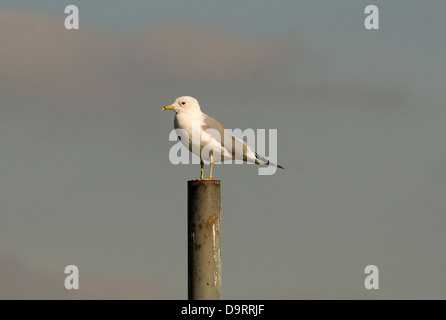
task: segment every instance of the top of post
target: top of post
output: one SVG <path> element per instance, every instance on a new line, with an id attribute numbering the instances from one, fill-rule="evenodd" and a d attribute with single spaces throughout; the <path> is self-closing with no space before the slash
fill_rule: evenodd
<path id="1" fill-rule="evenodd" d="M 221 181 L 219 180 L 215 180 L 201 179 L 197 179 L 195 180 L 190 180 L 188 181 L 188 185 L 192 186 L 205 185 L 220 185 Z"/>

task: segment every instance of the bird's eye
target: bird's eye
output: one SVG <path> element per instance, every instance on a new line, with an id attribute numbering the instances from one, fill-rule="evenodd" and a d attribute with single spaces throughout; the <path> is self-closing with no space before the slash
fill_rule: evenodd
<path id="1" fill-rule="evenodd" d="M 185 105 L 187 103 L 185 102 L 181 102 L 182 105 Z"/>

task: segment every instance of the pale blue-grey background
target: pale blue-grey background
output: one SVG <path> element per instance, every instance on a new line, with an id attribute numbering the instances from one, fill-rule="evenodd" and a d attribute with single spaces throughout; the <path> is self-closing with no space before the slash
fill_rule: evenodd
<path id="1" fill-rule="evenodd" d="M 0 298 L 179 299 L 187 298 L 186 181 L 199 177 L 199 165 L 170 165 L 168 136 L 173 126 L 173 112 L 161 112 L 161 108 L 183 94 L 198 97 L 203 110 L 230 128 L 278 129 L 278 162 L 287 168 L 271 176 L 259 176 L 254 165 L 215 165 L 215 178 L 222 180 L 222 225 L 223 299 L 446 299 L 445 263 L 446 189 L 446 3 L 442 1 L 214 1 L 1 1 L 0 12 Z M 80 31 L 67 31 L 64 27 L 64 7 L 72 3 L 80 9 Z M 380 268 L 380 290 L 369 291 L 364 288 L 364 268 L 371 263 Z M 380 11 L 380 31 L 364 29 L 364 7 L 369 4 L 376 4 Z M 80 290 L 64 290 L 64 268 L 71 263 L 80 268 Z"/>

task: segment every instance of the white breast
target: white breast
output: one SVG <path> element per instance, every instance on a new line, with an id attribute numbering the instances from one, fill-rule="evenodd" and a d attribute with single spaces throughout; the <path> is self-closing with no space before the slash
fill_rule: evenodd
<path id="1" fill-rule="evenodd" d="M 182 129 L 186 131 L 188 135 L 189 140 L 181 139 L 181 142 L 184 146 L 197 155 L 200 156 L 200 152 L 201 148 L 200 142 L 201 126 L 202 116 L 201 112 L 197 113 L 187 112 L 189 113 L 179 113 L 175 115 L 174 124 L 175 129 Z M 192 140 L 192 129 L 197 130 L 193 133 L 198 135 L 196 139 Z"/>

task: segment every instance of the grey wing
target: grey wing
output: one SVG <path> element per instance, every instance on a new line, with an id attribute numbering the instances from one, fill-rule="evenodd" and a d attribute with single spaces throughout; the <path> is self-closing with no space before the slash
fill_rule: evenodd
<path id="1" fill-rule="evenodd" d="M 201 129 L 204 130 L 208 130 L 209 133 L 219 142 L 223 144 L 222 139 L 226 139 L 232 137 L 225 129 L 223 125 L 220 122 L 213 118 L 206 115 L 204 115 L 204 121 L 202 121 L 202 124 Z M 217 134 L 208 129 L 216 130 Z M 226 136 L 229 135 L 229 137 Z"/>
<path id="2" fill-rule="evenodd" d="M 205 115 L 202 124 L 202 130 L 206 130 L 219 142 L 228 149 L 229 153 L 232 155 L 232 159 L 239 159 L 244 161 L 248 161 L 252 152 L 256 153 L 250 148 L 247 145 L 244 141 L 233 136 L 220 122 L 213 118 L 209 116 Z M 217 130 L 218 134 L 213 134 L 212 130 L 207 130 L 209 129 Z M 225 153 L 221 152 L 222 155 Z M 222 160 L 224 160 L 222 156 Z"/>
<path id="3" fill-rule="evenodd" d="M 242 140 L 238 138 L 233 136 L 222 124 L 215 119 L 204 114 L 204 119 L 201 130 L 213 129 L 217 131 L 213 133 L 211 130 L 207 131 L 219 142 L 221 143 L 223 148 L 225 141 L 231 141 L 231 143 L 225 142 L 229 145 L 224 146 L 227 148 L 233 159 L 243 160 L 245 162 L 250 162 L 261 165 L 270 165 L 275 166 L 279 168 L 284 169 L 283 167 L 277 164 L 270 161 L 261 155 L 260 155 L 251 148 Z M 222 150 L 221 155 L 225 154 Z M 219 134 L 214 134 L 217 132 Z M 222 160 L 224 160 L 222 155 Z"/>

